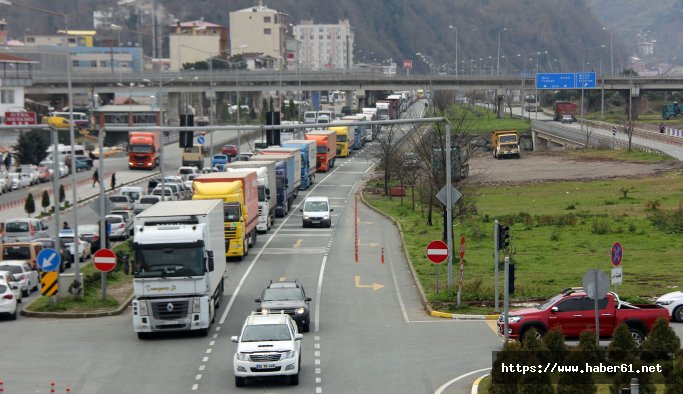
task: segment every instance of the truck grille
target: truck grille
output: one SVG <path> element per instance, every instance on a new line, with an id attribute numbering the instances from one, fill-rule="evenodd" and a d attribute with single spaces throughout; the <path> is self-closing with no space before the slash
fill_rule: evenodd
<path id="1" fill-rule="evenodd" d="M 259 353 L 255 354 L 251 354 L 249 357 L 251 362 L 264 362 L 279 361 L 281 358 L 281 353 Z"/>
<path id="2" fill-rule="evenodd" d="M 147 156 L 145 155 L 133 155 L 133 159 L 136 161 L 143 161 L 147 160 Z"/>
<path id="3" fill-rule="evenodd" d="M 277 366 L 273 368 L 266 368 L 262 369 L 254 368 L 250 368 L 251 372 L 258 373 L 273 372 L 277 372 L 281 370 L 281 366 Z"/>
<path id="4" fill-rule="evenodd" d="M 262 213 L 262 209 L 263 211 L 262 207 L 259 206 L 258 210 L 259 214 L 259 217 Z"/>
<path id="5" fill-rule="evenodd" d="M 153 314 L 154 318 L 160 320 L 175 320 L 186 317 L 188 313 L 189 301 L 187 300 L 180 300 L 176 301 L 162 301 L 152 302 L 152 306 Z"/>
<path id="6" fill-rule="evenodd" d="M 224 232 L 224 236 L 226 240 L 233 239 L 237 238 L 236 237 L 236 229 L 228 228 L 226 227 Z"/>

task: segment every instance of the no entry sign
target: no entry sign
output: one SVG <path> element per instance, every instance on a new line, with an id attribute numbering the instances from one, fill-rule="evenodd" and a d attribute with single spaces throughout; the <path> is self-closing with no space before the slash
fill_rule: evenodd
<path id="1" fill-rule="evenodd" d="M 447 260 L 448 256 L 448 245 L 444 242 L 440 240 L 436 240 L 431 242 L 427 245 L 426 252 L 428 259 L 432 262 L 436 264 L 442 263 L 443 261 Z"/>
<path id="2" fill-rule="evenodd" d="M 117 258 L 115 253 L 110 249 L 99 249 L 94 255 L 93 259 L 93 263 L 96 269 L 102 272 L 108 272 L 112 271 L 115 267 L 117 262 Z"/>

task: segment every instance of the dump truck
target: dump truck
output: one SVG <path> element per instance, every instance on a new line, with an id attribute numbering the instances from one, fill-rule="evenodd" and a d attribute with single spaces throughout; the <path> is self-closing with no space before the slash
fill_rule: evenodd
<path id="1" fill-rule="evenodd" d="M 677 102 L 672 102 L 674 103 L 665 104 L 662 108 L 662 113 L 661 115 L 662 119 L 667 120 L 674 118 L 673 119 L 683 116 L 680 106 Z"/>
<path id="2" fill-rule="evenodd" d="M 572 121 L 575 122 L 576 120 L 576 115 L 577 105 L 573 103 L 565 101 L 556 101 L 553 106 L 554 112 L 554 121 L 561 121 L 564 114 L 565 115 L 569 115 L 572 117 Z"/>
<path id="3" fill-rule="evenodd" d="M 515 157 L 519 158 L 520 156 L 519 134 L 517 130 L 498 130 L 492 132 L 491 140 L 492 144 L 493 158 L 499 159 L 503 157 Z"/>
<path id="4" fill-rule="evenodd" d="M 334 166 L 336 154 L 336 132 L 331 130 L 314 130 L 305 135 L 306 140 L 316 140 L 316 168 L 318 172 L 326 172 L 333 168 Z"/>
<path id="5" fill-rule="evenodd" d="M 239 171 L 229 172 L 218 172 L 201 175 L 193 179 L 192 187 L 193 191 L 192 200 L 219 199 L 223 201 L 224 229 L 224 234 L 226 257 L 236 257 L 242 260 L 248 253 L 250 248 L 255 245 L 257 234 L 256 227 L 259 217 L 257 172 L 251 168 Z"/>
<path id="6" fill-rule="evenodd" d="M 223 294 L 223 279 L 226 274 L 226 262 L 223 229 L 223 204 L 218 200 L 199 201 L 160 201 L 134 218 L 133 258 L 133 274 L 134 298 L 132 302 L 133 327 L 139 338 L 143 339 L 154 333 L 177 331 L 194 331 L 206 336 L 218 310 Z"/>

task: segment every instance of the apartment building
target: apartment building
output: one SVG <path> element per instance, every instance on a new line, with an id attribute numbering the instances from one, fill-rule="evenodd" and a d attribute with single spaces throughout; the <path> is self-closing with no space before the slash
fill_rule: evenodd
<path id="1" fill-rule="evenodd" d="M 262 5 L 258 5 L 230 13 L 230 51 L 231 55 L 250 53 L 261 53 L 265 56 L 271 57 L 277 60 L 274 68 L 279 69 L 284 67 L 286 61 L 285 56 L 286 41 L 287 15 L 278 11 Z"/>
<path id="2" fill-rule="evenodd" d="M 298 25 L 293 27 L 293 33 L 294 37 L 299 43 L 298 53 L 299 69 L 306 70 L 344 69 L 353 67 L 353 55 L 354 33 L 348 20 L 342 19 L 336 24 L 316 24 L 311 20 L 304 20 Z"/>

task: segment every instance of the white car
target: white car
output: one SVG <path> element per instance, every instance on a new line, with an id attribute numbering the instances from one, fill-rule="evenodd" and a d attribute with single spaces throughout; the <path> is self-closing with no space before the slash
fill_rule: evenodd
<path id="1" fill-rule="evenodd" d="M 40 281 L 39 279 L 38 272 L 32 269 L 30 263 L 25 260 L 8 260 L 4 261 L 0 261 L 0 270 L 8 271 L 13 273 L 16 279 L 20 282 L 22 294 L 23 297 L 28 297 L 32 291 L 38 290 Z"/>
<path id="2" fill-rule="evenodd" d="M 0 314 L 4 314 L 9 316 L 10 320 L 16 320 L 17 316 L 18 302 L 15 292 L 17 291 L 19 285 L 11 285 L 7 283 L 0 280 Z M 16 287 L 17 289 L 13 289 L 12 287 Z"/>
<path id="3" fill-rule="evenodd" d="M 136 215 L 155 204 L 161 200 L 161 195 L 146 195 L 141 197 L 139 201 L 134 204 L 134 212 Z"/>
<path id="4" fill-rule="evenodd" d="M 665 307 L 669 312 L 672 319 L 677 322 L 683 322 L 683 291 L 677 291 L 675 292 L 668 293 L 660 297 L 656 300 L 656 304 Z"/>
<path id="5" fill-rule="evenodd" d="M 105 219 L 109 228 L 109 238 L 113 240 L 115 239 L 124 240 L 128 238 L 129 232 L 126 221 L 124 217 L 120 215 L 106 215 Z"/>
<path id="6" fill-rule="evenodd" d="M 59 233 L 60 242 L 68 249 L 69 253 L 69 261 L 75 262 L 74 232 L 73 229 L 62 229 Z M 84 261 L 92 255 L 91 247 L 90 243 L 82 239 L 79 234 L 78 250 L 79 252 L 79 261 Z"/>
<path id="7" fill-rule="evenodd" d="M 10 272 L 4 270 L 0 270 L 0 284 L 5 284 L 10 287 L 16 299 L 17 304 L 22 302 L 22 296 L 21 285 L 17 278 Z"/>
<path id="8" fill-rule="evenodd" d="M 189 175 L 198 175 L 199 173 L 199 169 L 195 166 L 182 166 L 178 168 L 177 176 L 178 175 L 179 176 L 185 181 L 189 179 Z"/>
<path id="9" fill-rule="evenodd" d="M 303 227 L 306 227 L 314 225 L 320 225 L 320 227 L 331 227 L 331 213 L 333 210 L 330 205 L 328 198 L 323 196 L 316 197 L 316 196 L 307 197 L 304 201 L 303 208 L 299 210 L 303 213 L 302 220 Z"/>
<path id="10" fill-rule="evenodd" d="M 63 162 L 59 162 L 58 166 L 59 172 L 59 178 L 61 178 L 65 177 L 69 174 L 69 170 L 65 163 Z M 54 162 L 52 161 L 47 161 L 45 160 L 40 162 L 41 165 L 47 167 L 49 170 L 51 175 L 53 175 L 54 171 Z"/>
<path id="11" fill-rule="evenodd" d="M 134 202 L 132 198 L 128 195 L 119 194 L 121 195 L 113 195 L 107 196 L 111 204 L 111 209 L 117 209 L 132 210 L 134 207 Z"/>
<path id="12" fill-rule="evenodd" d="M 244 386 L 248 377 L 288 376 L 290 385 L 298 385 L 301 360 L 301 342 L 303 335 L 299 333 L 296 324 L 289 315 L 283 313 L 279 314 L 260 314 L 253 312 L 245 321 L 240 336 L 232 336 L 230 340 L 238 345 L 233 359 L 235 379 L 235 386 Z"/>
<path id="13" fill-rule="evenodd" d="M 27 187 L 31 185 L 31 177 L 29 174 L 19 173 L 8 173 L 8 177 L 10 181 L 10 186 L 11 190 L 16 190 L 21 189 Z"/>

